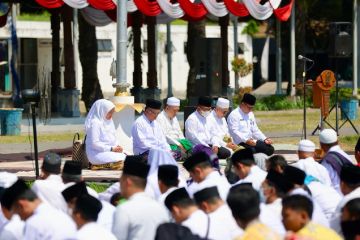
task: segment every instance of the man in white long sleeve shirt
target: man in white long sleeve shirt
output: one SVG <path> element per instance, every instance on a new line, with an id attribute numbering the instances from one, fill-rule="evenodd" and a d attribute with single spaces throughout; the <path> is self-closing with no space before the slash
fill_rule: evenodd
<path id="1" fill-rule="evenodd" d="M 3 197 L 9 201 L 9 205 L 11 205 L 14 213 L 18 214 L 25 223 L 23 239 L 31 240 L 54 239 L 75 239 L 76 229 L 75 224 L 69 216 L 65 213 L 40 200 L 32 190 L 31 191 L 23 180 L 18 180 L 9 188 L 5 190 Z"/>
<path id="2" fill-rule="evenodd" d="M 174 97 L 169 97 L 167 101 L 163 111 L 159 114 L 156 120 L 159 124 L 166 138 L 167 142 L 170 146 L 173 151 L 181 151 L 182 153 L 186 153 L 192 149 L 192 145 L 190 141 L 185 138 L 177 118 L 176 115 L 180 108 L 180 100 Z"/>
<path id="3" fill-rule="evenodd" d="M 127 158 L 124 163 L 123 173 L 120 179 L 121 195 L 128 200 L 117 207 L 114 217 L 113 232 L 118 240 L 147 239 L 154 239 L 157 227 L 161 224 L 169 221 L 169 216 L 164 206 L 159 203 L 155 200 L 146 195 L 144 191 L 147 181 L 146 179 L 149 171 L 149 166 L 141 161 Z"/>
<path id="4" fill-rule="evenodd" d="M 49 153 L 44 157 L 43 166 L 42 164 L 40 179 L 35 181 L 33 185 L 32 184 L 32 189 L 39 198 L 43 201 L 51 205 L 55 208 L 61 210 L 66 213 L 67 207 L 66 203 L 62 197 L 61 193 L 64 189 L 65 186 L 60 175 L 61 167 L 61 157 L 57 154 L 53 153 Z"/>
<path id="5" fill-rule="evenodd" d="M 168 209 L 171 213 L 176 223 L 180 224 L 187 227 L 191 230 L 193 234 L 196 234 L 205 239 L 208 239 L 209 222 L 209 218 L 204 212 L 199 209 L 195 203 L 190 197 L 188 193 L 185 188 L 180 188 L 171 192 L 165 199 L 165 204 Z"/>
<path id="6" fill-rule="evenodd" d="M 249 148 L 245 148 L 234 153 L 232 157 L 231 156 L 232 163 L 234 167 L 235 173 L 239 176 L 240 180 L 233 185 L 236 185 L 242 183 L 251 183 L 253 188 L 258 191 L 259 191 L 260 188 L 263 181 L 265 180 L 267 173 L 263 170 L 258 167 L 255 162 L 252 150 Z"/>
<path id="7" fill-rule="evenodd" d="M 226 178 L 217 171 L 212 168 L 209 156 L 203 152 L 198 152 L 189 157 L 183 164 L 184 168 L 190 173 L 190 177 L 194 180 L 188 187 L 188 191 L 191 196 L 196 192 L 203 188 L 215 186 L 217 187 L 221 197 L 225 201 L 227 196 L 230 187 L 231 187 Z"/>
<path id="8" fill-rule="evenodd" d="M 230 114 L 228 118 L 228 122 L 230 134 L 236 144 L 243 146 L 247 148 L 252 148 L 255 153 L 263 153 L 269 156 L 273 154 L 274 150 L 271 139 L 266 137 L 257 126 L 256 120 L 252 110 L 256 102 L 256 98 L 252 95 L 247 93 L 244 95 L 238 108 L 234 109 Z"/>
<path id="9" fill-rule="evenodd" d="M 81 195 L 76 201 L 72 215 L 73 218 L 78 228 L 77 236 L 76 240 L 94 240 L 101 239 L 112 240 L 116 240 L 116 237 L 108 230 L 104 228 L 97 223 L 98 216 L 102 208 L 101 202 L 95 198 L 89 195 Z"/>
<path id="10" fill-rule="evenodd" d="M 198 98 L 198 104 L 196 110 L 189 116 L 185 122 L 185 134 L 187 139 L 189 139 L 194 146 L 200 145 L 206 148 L 211 148 L 213 153 L 217 154 L 220 159 L 224 158 L 225 153 L 222 152 L 223 148 L 221 148 L 219 139 L 211 134 L 212 130 L 211 129 L 212 125 L 210 122 L 209 116 L 211 113 L 211 109 L 212 99 L 209 97 L 203 97 Z"/>
<path id="11" fill-rule="evenodd" d="M 341 194 L 340 183 L 340 173 L 342 166 L 348 164 L 352 164 L 351 159 L 348 154 L 343 151 L 338 144 L 338 140 L 337 133 L 332 129 L 325 129 L 320 132 L 319 136 L 320 144 L 321 148 L 326 154 L 320 163 L 327 169 L 333 187 Z"/>
<path id="12" fill-rule="evenodd" d="M 153 99 L 148 99 L 146 102 L 146 106 L 144 111 L 142 115 L 138 118 L 137 118 L 132 127 L 133 149 L 135 155 L 147 155 L 149 150 L 152 148 L 160 149 L 170 151 L 170 147 L 167 142 L 164 134 L 159 124 L 156 120 L 157 117 L 160 113 L 161 106 L 161 102 Z"/>
<path id="13" fill-rule="evenodd" d="M 210 129 L 210 133 L 212 136 L 216 136 L 219 141 L 220 147 L 221 148 L 219 151 L 224 153 L 224 157 L 223 155 L 222 158 L 226 158 L 230 156 L 231 154 L 229 150 L 234 150 L 238 148 L 238 146 L 237 145 L 233 143 L 232 139 L 231 139 L 228 127 L 225 117 L 229 110 L 229 105 L 230 103 L 228 99 L 220 98 L 218 98 L 215 109 L 212 112 L 209 116 L 209 121 L 212 126 Z"/>
<path id="14" fill-rule="evenodd" d="M 230 209 L 221 198 L 217 188 L 213 186 L 213 187 L 204 188 L 194 194 L 194 199 L 200 209 L 204 211 L 208 215 L 210 224 L 208 239 L 219 240 L 231 240 L 243 233 L 242 229 L 238 225 L 233 217 Z"/>
<path id="15" fill-rule="evenodd" d="M 327 186 L 331 186 L 331 182 L 328 171 L 327 172 L 326 168 L 314 160 L 315 149 L 315 145 L 312 141 L 308 140 L 304 139 L 306 140 L 301 140 L 298 145 L 298 154 L 299 160 L 295 163 L 292 165 L 302 170 L 309 176 L 309 175 L 315 178 L 323 184 Z"/>

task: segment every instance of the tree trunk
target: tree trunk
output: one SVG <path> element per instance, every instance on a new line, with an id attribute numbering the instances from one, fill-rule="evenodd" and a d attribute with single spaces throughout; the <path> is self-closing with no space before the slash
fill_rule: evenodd
<path id="1" fill-rule="evenodd" d="M 133 84 L 134 88 L 141 88 L 142 86 L 142 65 L 141 67 L 142 62 L 142 58 L 141 37 L 141 32 L 142 20 L 143 16 L 141 12 L 139 11 L 135 11 L 137 12 L 132 13 L 133 25 L 132 24 L 133 38 L 133 43 L 134 65 L 133 80 Z"/>
<path id="2" fill-rule="evenodd" d="M 195 40 L 199 38 L 203 38 L 206 37 L 205 30 L 205 20 L 200 20 L 202 21 L 193 21 L 195 22 L 189 21 L 188 24 L 188 36 L 186 48 L 187 61 L 188 59 L 190 69 L 189 70 L 187 84 L 187 98 L 191 97 L 196 95 L 195 88 L 195 80 L 196 76 L 195 63 L 196 56 L 195 49 Z"/>
<path id="3" fill-rule="evenodd" d="M 82 90 L 82 96 L 81 98 L 84 102 L 87 110 L 90 109 L 92 104 L 97 100 L 103 98 L 103 95 L 99 81 L 97 73 L 97 66 L 98 52 L 96 34 L 96 28 L 87 23 L 80 13 L 78 16 L 79 24 L 79 55 L 83 73 L 82 78 L 83 76 L 82 83 L 83 81 Z"/>
<path id="4" fill-rule="evenodd" d="M 58 9 L 55 9 L 51 11 L 51 18 L 52 40 L 52 64 L 51 81 L 52 111 L 56 112 L 57 110 L 57 92 L 59 88 L 60 90 L 60 15 Z"/>
<path id="5" fill-rule="evenodd" d="M 76 87 L 76 83 L 74 65 L 74 50 L 72 32 L 72 28 L 73 10 L 72 8 L 68 6 L 64 6 L 62 14 L 63 20 L 64 43 L 64 56 L 65 64 L 64 81 L 64 85 L 65 89 L 75 89 Z"/>
<path id="6" fill-rule="evenodd" d="M 156 88 L 158 87 L 157 80 L 157 74 L 156 65 L 157 61 L 156 56 L 156 39 L 155 41 L 156 36 L 155 29 L 156 21 L 156 17 L 154 17 L 148 16 L 147 18 L 146 16 L 147 25 L 148 45 L 147 43 L 148 57 L 148 65 L 147 80 L 147 84 L 148 88 Z"/>

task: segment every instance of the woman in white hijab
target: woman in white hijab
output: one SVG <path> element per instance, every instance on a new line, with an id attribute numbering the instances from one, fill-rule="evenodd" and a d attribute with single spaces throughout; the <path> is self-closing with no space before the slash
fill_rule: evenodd
<path id="1" fill-rule="evenodd" d="M 112 117 L 115 110 L 115 105 L 108 100 L 104 99 L 100 99 L 95 102 L 92 106 L 89 112 L 85 121 L 86 141 L 86 153 L 90 163 L 93 170 L 100 169 L 108 168 L 113 169 L 117 169 L 121 168 L 123 160 L 125 159 L 125 155 L 122 148 L 119 144 L 116 138 L 115 132 L 116 132 Z"/>

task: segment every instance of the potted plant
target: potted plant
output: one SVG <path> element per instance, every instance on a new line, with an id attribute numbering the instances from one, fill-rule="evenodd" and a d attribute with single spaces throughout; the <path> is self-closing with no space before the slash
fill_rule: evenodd
<path id="1" fill-rule="evenodd" d="M 234 58 L 231 62 L 232 67 L 232 71 L 233 71 L 241 77 L 244 77 L 251 73 L 253 69 L 253 64 L 251 63 L 247 63 L 247 62 L 244 58 L 240 57 L 234 57 Z"/>

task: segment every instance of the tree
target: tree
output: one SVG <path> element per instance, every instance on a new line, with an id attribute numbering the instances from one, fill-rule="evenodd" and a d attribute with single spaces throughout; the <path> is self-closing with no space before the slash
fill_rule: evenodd
<path id="1" fill-rule="evenodd" d="M 187 30 L 188 36 L 186 48 L 187 61 L 188 59 L 190 69 L 189 70 L 187 84 L 187 99 L 191 96 L 195 96 L 195 81 L 196 77 L 195 62 L 196 57 L 195 47 L 195 43 L 196 39 L 200 38 L 204 38 L 206 36 L 205 31 L 205 26 L 206 20 L 203 20 L 199 21 L 189 21 L 188 24 L 188 32 Z"/>
<path id="2" fill-rule="evenodd" d="M 103 98 L 103 95 L 99 81 L 97 73 L 97 65 L 98 53 L 96 33 L 96 28 L 87 23 L 80 13 L 78 16 L 79 22 L 79 45 L 78 43 L 79 50 L 79 54 L 81 65 L 83 70 L 82 89 L 82 93 L 81 98 L 84 102 L 87 110 L 89 110 L 94 102 L 99 99 Z"/>

